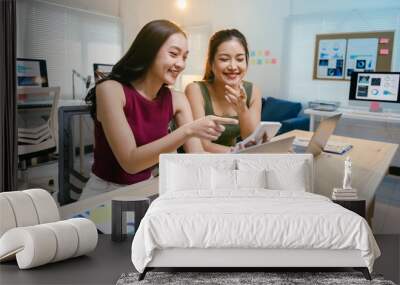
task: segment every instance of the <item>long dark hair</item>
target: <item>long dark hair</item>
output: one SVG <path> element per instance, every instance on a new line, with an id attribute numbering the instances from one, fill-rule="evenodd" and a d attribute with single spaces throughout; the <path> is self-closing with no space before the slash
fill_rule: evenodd
<path id="1" fill-rule="evenodd" d="M 112 70 L 108 76 L 98 81 L 94 87 L 90 89 L 85 99 L 85 102 L 90 105 L 90 112 L 93 119 L 96 119 L 96 86 L 107 80 L 115 80 L 123 84 L 131 84 L 132 81 L 140 78 L 145 75 L 152 64 L 160 48 L 170 36 L 176 33 L 180 33 L 186 36 L 182 29 L 175 24 L 167 20 L 155 20 L 146 24 L 139 32 L 126 54 L 113 66 Z"/>
<path id="2" fill-rule="evenodd" d="M 213 81 L 215 76 L 212 70 L 212 64 L 214 60 L 218 47 L 224 42 L 234 39 L 238 40 L 241 44 L 245 50 L 246 62 L 248 65 L 249 53 L 247 42 L 245 36 L 241 32 L 236 29 L 228 29 L 224 30 L 221 30 L 215 33 L 210 39 L 209 43 L 207 59 L 206 63 L 205 72 L 202 80 Z"/>

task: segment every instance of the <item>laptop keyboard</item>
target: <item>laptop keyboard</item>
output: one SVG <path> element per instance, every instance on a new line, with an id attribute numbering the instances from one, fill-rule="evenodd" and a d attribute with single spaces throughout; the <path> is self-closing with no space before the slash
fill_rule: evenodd
<path id="1" fill-rule="evenodd" d="M 332 141 L 328 141 L 328 142 L 324 148 L 324 151 L 327 152 L 336 153 L 340 154 L 345 152 L 351 149 L 352 145 L 345 143 Z M 305 152 L 306 149 L 310 141 L 310 139 L 306 138 L 296 138 L 293 143 L 293 148 L 294 152 Z"/>

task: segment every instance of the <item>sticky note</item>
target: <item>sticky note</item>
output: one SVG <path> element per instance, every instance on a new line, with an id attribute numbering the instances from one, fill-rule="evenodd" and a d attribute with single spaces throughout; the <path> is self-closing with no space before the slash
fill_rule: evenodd
<path id="1" fill-rule="evenodd" d="M 259 65 L 263 63 L 262 59 L 258 59 L 257 61 L 257 65 L 258 63 Z"/>
<path id="2" fill-rule="evenodd" d="M 255 63 L 255 59 L 251 59 L 250 62 L 250 64 L 254 65 Z"/>
<path id="3" fill-rule="evenodd" d="M 388 38 L 380 38 L 379 43 L 381 44 L 385 44 L 389 43 L 390 39 Z"/>
<path id="4" fill-rule="evenodd" d="M 250 54 L 251 57 L 254 57 L 255 55 L 255 51 L 251 51 Z"/>
<path id="5" fill-rule="evenodd" d="M 277 59 L 275 58 L 274 57 L 271 61 L 272 64 L 277 64 Z"/>
<path id="6" fill-rule="evenodd" d="M 262 56 L 262 51 L 260 50 L 257 51 L 257 56 Z"/>
<path id="7" fill-rule="evenodd" d="M 264 56 L 266 56 L 266 57 L 270 55 L 270 51 L 266 49 L 264 52 Z"/>
<path id="8" fill-rule="evenodd" d="M 389 49 L 385 48 L 381 48 L 383 49 L 380 49 L 379 54 L 382 55 L 388 55 L 389 53 Z"/>
<path id="9" fill-rule="evenodd" d="M 376 112 L 380 110 L 380 106 L 379 102 L 376 102 L 372 101 L 370 105 L 370 109 L 371 111 L 375 111 Z"/>

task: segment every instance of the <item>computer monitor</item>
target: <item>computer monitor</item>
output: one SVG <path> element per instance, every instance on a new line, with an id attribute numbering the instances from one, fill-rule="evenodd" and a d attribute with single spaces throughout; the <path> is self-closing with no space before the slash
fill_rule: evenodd
<path id="1" fill-rule="evenodd" d="M 17 87 L 48 87 L 48 81 L 46 61 L 42 59 L 17 58 L 16 66 L 17 76 Z"/>
<path id="2" fill-rule="evenodd" d="M 94 76 L 95 82 L 107 76 L 111 71 L 113 67 L 113 65 L 111 64 L 105 64 L 95 63 L 93 64 Z"/>
<path id="3" fill-rule="evenodd" d="M 400 72 L 353 72 L 351 78 L 349 97 L 349 100 L 380 102 L 400 103 Z"/>

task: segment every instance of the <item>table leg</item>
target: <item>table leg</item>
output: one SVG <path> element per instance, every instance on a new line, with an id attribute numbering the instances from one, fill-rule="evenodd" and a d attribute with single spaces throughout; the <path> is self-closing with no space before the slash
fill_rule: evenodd
<path id="1" fill-rule="evenodd" d="M 84 147 L 83 128 L 83 120 L 82 115 L 79 115 L 79 152 L 80 164 L 79 162 L 80 168 L 80 174 L 83 175 L 84 175 Z"/>
<path id="2" fill-rule="evenodd" d="M 309 127 L 310 131 L 314 131 L 315 121 L 315 115 L 311 114 L 310 114 L 310 122 Z"/>
<path id="3" fill-rule="evenodd" d="M 112 240 L 115 241 L 122 241 L 122 228 L 123 224 L 122 209 L 122 205 L 116 201 L 112 201 Z"/>

